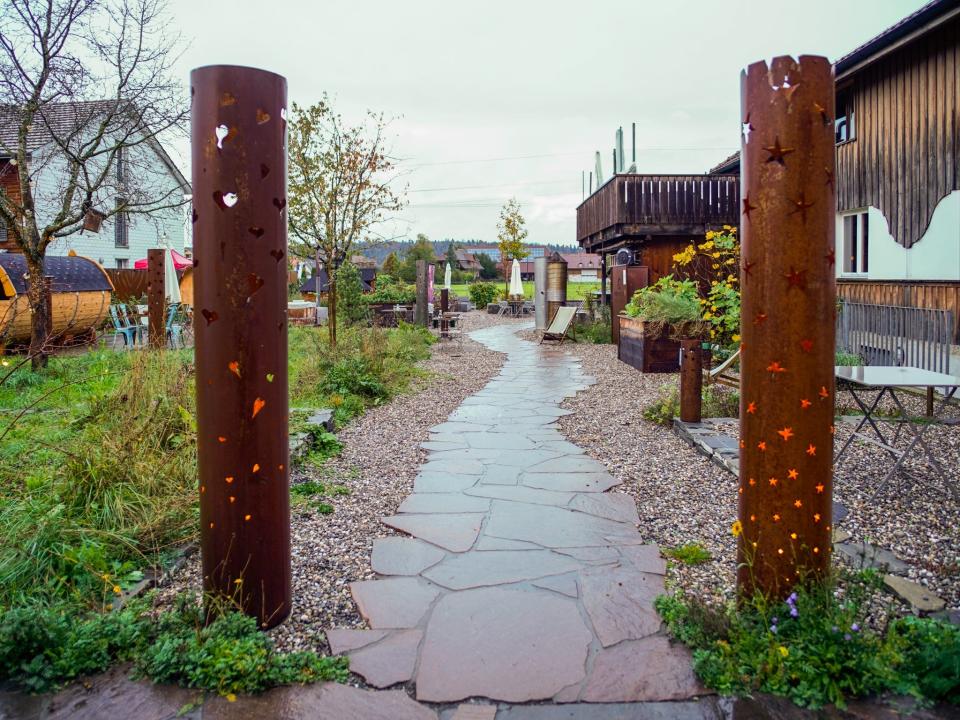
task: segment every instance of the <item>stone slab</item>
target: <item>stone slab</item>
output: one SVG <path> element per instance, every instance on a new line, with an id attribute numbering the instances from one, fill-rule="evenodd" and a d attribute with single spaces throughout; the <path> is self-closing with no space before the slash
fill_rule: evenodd
<path id="1" fill-rule="evenodd" d="M 546 547 L 566 548 L 577 547 L 606 546 L 614 544 L 643 544 L 635 529 L 630 525 L 554 507 L 508 502 L 495 500 L 485 530 L 485 534 L 495 537 L 531 542 Z"/>
<path id="2" fill-rule="evenodd" d="M 415 477 L 413 488 L 415 493 L 450 493 L 462 491 L 475 485 L 478 479 L 476 475 L 467 475 L 444 472 L 421 472 Z"/>
<path id="3" fill-rule="evenodd" d="M 350 584 L 351 593 L 361 615 L 373 629 L 394 628 L 404 629 L 416 627 L 439 593 L 438 589 L 419 578 L 398 577 L 379 580 L 357 581 Z"/>
<path id="4" fill-rule="evenodd" d="M 623 642 L 615 646 L 603 649 L 596 655 L 591 672 L 580 699 L 589 702 L 637 702 L 679 700 L 685 700 L 707 693 L 693 674 L 690 652 L 681 647 L 672 645 L 664 636 L 656 635 L 640 640 Z M 645 672 L 638 672 L 641 667 Z"/>
<path id="5" fill-rule="evenodd" d="M 480 530 L 484 515 L 479 513 L 453 513 L 449 514 L 406 514 L 383 518 L 382 522 L 391 527 L 453 552 L 463 552 L 469 549 L 475 541 Z"/>
<path id="6" fill-rule="evenodd" d="M 564 491 L 584 493 L 602 493 L 621 483 L 606 472 L 571 472 L 567 473 L 524 473 L 519 481 L 525 486 L 557 491 Z"/>
<path id="7" fill-rule="evenodd" d="M 717 708 L 713 698 L 698 701 L 678 702 L 656 702 L 621 704 L 605 703 L 586 703 L 555 705 L 524 705 L 501 707 L 496 720 L 723 720 L 724 716 Z M 740 720 L 775 720 L 772 716 L 770 718 L 751 715 L 729 715 Z M 777 715 L 776 720 L 788 720 Z"/>
<path id="8" fill-rule="evenodd" d="M 504 550 L 532 550 L 543 549 L 541 546 L 531 543 L 520 541 L 509 540 L 481 535 L 473 549 L 479 551 Z"/>
<path id="9" fill-rule="evenodd" d="M 560 507 L 566 507 L 574 497 L 574 493 L 550 491 L 522 486 L 489 486 L 479 485 L 464 492 L 468 495 L 479 497 L 542 505 L 550 505 Z"/>
<path id="10" fill-rule="evenodd" d="M 533 473 L 567 474 L 572 473 L 606 473 L 605 465 L 591 458 L 579 456 L 565 456 L 542 462 L 530 467 L 528 472 Z"/>
<path id="11" fill-rule="evenodd" d="M 373 545 L 371 564 L 374 572 L 383 575 L 401 575 L 412 576 L 418 574 L 441 561 L 447 555 L 437 547 L 413 538 L 394 537 L 375 538 Z"/>
<path id="12" fill-rule="evenodd" d="M 458 706 L 452 715 L 450 720 L 495 720 L 498 710 L 496 705 L 484 704 L 465 703 Z"/>
<path id="13" fill-rule="evenodd" d="M 905 574 L 909 569 L 909 565 L 891 552 L 882 548 L 863 542 L 839 542 L 835 541 L 834 550 L 842 555 L 856 568 L 872 568 L 880 571 L 898 574 Z"/>
<path id="14" fill-rule="evenodd" d="M 567 574 L 542 578 L 532 581 L 534 586 L 560 593 L 569 597 L 574 598 L 578 597 L 579 593 L 575 572 Z"/>
<path id="15" fill-rule="evenodd" d="M 885 584 L 889 587 L 899 596 L 909 603 L 914 609 L 925 613 L 936 612 L 944 609 L 946 604 L 944 600 L 927 588 L 910 580 L 895 575 L 887 574 L 883 579 Z"/>
<path id="16" fill-rule="evenodd" d="M 631 496 L 621 493 L 605 493 L 578 494 L 573 498 L 568 507 L 573 510 L 590 514 L 616 521 L 636 524 L 640 523 L 635 501 Z"/>
<path id="17" fill-rule="evenodd" d="M 446 473 L 458 475 L 480 475 L 483 471 L 483 464 L 466 456 L 462 459 L 453 459 L 453 456 L 467 451 L 451 451 L 441 460 L 430 460 L 422 465 L 420 469 L 422 473 Z"/>
<path id="18" fill-rule="evenodd" d="M 385 688 L 411 679 L 414 673 L 419 645 L 423 635 L 423 630 L 414 629 L 394 632 L 381 641 L 364 647 L 350 654 L 350 670 L 361 676 L 370 684 L 379 688 Z"/>
<path id="19" fill-rule="evenodd" d="M 232 703 L 223 698 L 215 698 L 205 704 L 203 711 L 203 720 L 335 720 L 437 720 L 437 712 L 414 701 L 403 690 L 383 691 L 366 690 L 336 683 L 322 683 L 311 685 L 276 688 L 257 696 L 245 696 Z M 124 713 L 110 717 L 138 717 Z"/>
<path id="20" fill-rule="evenodd" d="M 475 551 L 451 556 L 423 573 L 424 577 L 438 585 L 455 590 L 511 583 L 564 573 L 581 568 L 581 563 L 574 559 L 546 550 L 504 550 L 500 551 Z"/>
<path id="21" fill-rule="evenodd" d="M 583 679 L 588 648 L 593 637 L 584 624 L 575 602 L 546 591 L 484 588 L 447 594 L 437 604 L 428 622 L 416 679 L 417 698 L 424 701 L 453 702 L 472 697 L 485 697 L 494 700 L 521 702 L 550 698 L 562 689 Z"/>
<path id="22" fill-rule="evenodd" d="M 662 557 L 658 546 L 654 544 L 649 544 L 645 545 L 627 546 L 619 548 L 620 553 L 626 561 L 638 570 L 645 573 L 649 573 L 662 576 L 666 574 L 666 560 Z"/>
<path id="23" fill-rule="evenodd" d="M 598 638 L 604 647 L 609 647 L 625 640 L 639 640 L 657 633 L 661 627 L 661 620 L 653 605 L 655 598 L 665 592 L 663 577 L 639 572 L 632 567 L 602 567 L 581 571 L 579 581 L 582 600 Z"/>
<path id="24" fill-rule="evenodd" d="M 401 513 L 462 513 L 485 512 L 489 510 L 490 502 L 480 497 L 475 497 L 459 492 L 454 493 L 416 493 L 407 497 L 397 510 Z"/>
<path id="25" fill-rule="evenodd" d="M 390 631 L 385 629 L 374 630 L 347 628 L 328 629 L 325 633 L 328 642 L 331 648 L 331 654 L 338 655 L 348 653 L 383 639 Z"/>

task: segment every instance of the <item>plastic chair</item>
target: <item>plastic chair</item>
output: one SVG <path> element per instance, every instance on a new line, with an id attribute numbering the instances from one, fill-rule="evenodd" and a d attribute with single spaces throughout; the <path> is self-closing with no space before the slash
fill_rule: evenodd
<path id="1" fill-rule="evenodd" d="M 117 305 L 111 305 L 109 310 L 114 330 L 113 342 L 115 347 L 117 337 L 122 337 L 124 342 L 124 346 L 128 348 L 135 346 L 138 333 L 138 328 L 130 323 Z"/>

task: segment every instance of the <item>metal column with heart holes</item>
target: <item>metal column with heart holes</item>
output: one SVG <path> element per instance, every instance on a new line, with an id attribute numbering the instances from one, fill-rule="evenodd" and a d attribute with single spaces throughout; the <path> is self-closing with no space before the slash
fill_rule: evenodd
<path id="1" fill-rule="evenodd" d="M 191 72 L 196 375 L 202 560 L 205 592 L 235 601 L 266 629 L 284 620 L 291 608 L 287 350 L 287 246 L 285 112 L 287 93 L 286 78 L 258 69 L 230 66 L 208 66 Z"/>
<path id="2" fill-rule="evenodd" d="M 783 597 L 801 580 L 820 576 L 830 567 L 835 323 L 834 79 L 830 62 L 824 57 L 801 56 L 798 61 L 786 56 L 750 65 L 741 77 L 742 139 L 742 310 L 739 521 L 739 592 Z"/>

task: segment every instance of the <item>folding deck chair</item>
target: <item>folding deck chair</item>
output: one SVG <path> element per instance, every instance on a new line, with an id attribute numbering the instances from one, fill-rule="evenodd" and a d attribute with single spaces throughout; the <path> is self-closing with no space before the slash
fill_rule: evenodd
<path id="1" fill-rule="evenodd" d="M 703 374 L 703 381 L 705 385 L 716 383 L 737 389 L 740 387 L 740 379 L 738 375 L 730 371 L 732 367 L 739 364 L 740 354 L 740 347 L 718 366 L 712 369 L 704 369 Z"/>
<path id="2" fill-rule="evenodd" d="M 560 306 L 555 314 L 548 328 L 544 330 L 540 340 L 540 344 L 549 339 L 557 342 L 561 345 L 575 316 L 578 308 L 574 306 Z"/>

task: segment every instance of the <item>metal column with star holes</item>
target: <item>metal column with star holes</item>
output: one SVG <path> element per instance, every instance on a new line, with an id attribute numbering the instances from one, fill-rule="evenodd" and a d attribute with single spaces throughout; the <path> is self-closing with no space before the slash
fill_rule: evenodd
<path id="1" fill-rule="evenodd" d="M 287 353 L 287 245 L 285 116 L 287 80 L 273 73 L 247 67 L 209 66 L 192 71 L 192 161 L 195 288 L 194 307 L 202 565 L 206 593 L 235 600 L 266 629 L 280 623 L 291 609 Z"/>
<path id="2" fill-rule="evenodd" d="M 831 64 L 824 57 L 802 56 L 798 61 L 786 56 L 750 65 L 741 76 L 742 140 L 742 244 L 741 277 L 742 296 L 739 521 L 740 525 L 738 585 L 741 593 L 784 597 L 800 580 L 819 576 L 830 567 L 835 326 L 834 189 L 834 82 Z"/>

